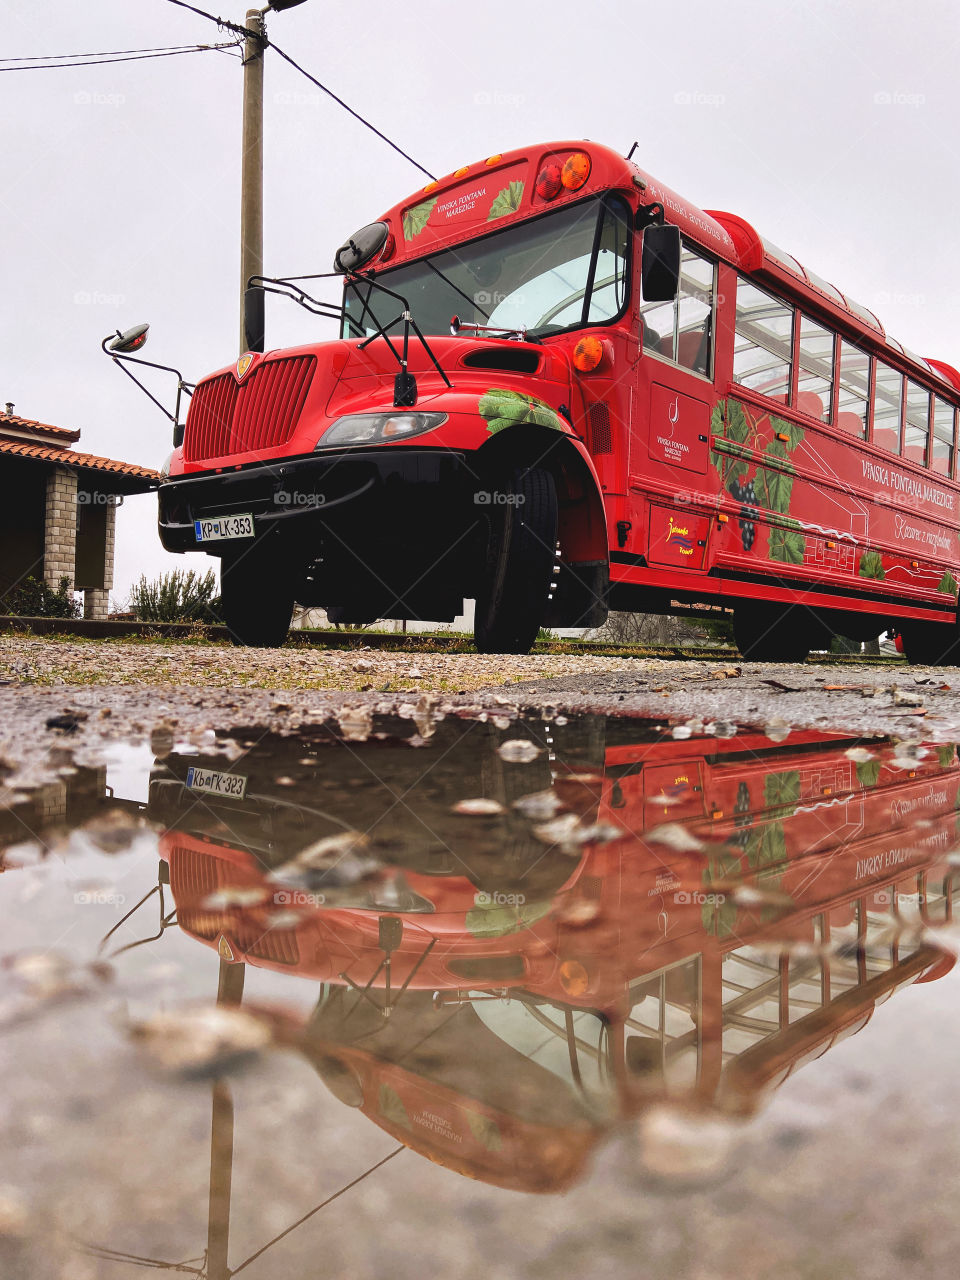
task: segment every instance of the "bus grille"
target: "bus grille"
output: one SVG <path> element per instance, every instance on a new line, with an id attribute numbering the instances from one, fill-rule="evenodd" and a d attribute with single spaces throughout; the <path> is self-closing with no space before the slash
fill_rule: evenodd
<path id="1" fill-rule="evenodd" d="M 261 364 L 239 386 L 231 373 L 222 374 L 198 385 L 193 395 L 187 417 L 184 448 L 186 461 L 195 461 L 279 446 L 288 441 L 296 428 L 312 378 L 316 361 L 311 355 L 270 360 Z"/>
<path id="2" fill-rule="evenodd" d="M 591 406 L 589 412 L 589 448 L 592 455 L 610 454 L 612 450 L 612 437 L 608 405 L 599 401 Z"/>

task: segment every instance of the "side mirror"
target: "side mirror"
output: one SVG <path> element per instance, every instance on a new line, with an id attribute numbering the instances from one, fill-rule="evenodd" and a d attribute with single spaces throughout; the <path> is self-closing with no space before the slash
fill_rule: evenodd
<path id="1" fill-rule="evenodd" d="M 680 228 L 668 224 L 648 225 L 643 234 L 641 270 L 641 285 L 644 302 L 661 302 L 672 301 L 677 295 L 679 288 L 681 249 Z"/>
<path id="2" fill-rule="evenodd" d="M 106 351 L 124 354 L 129 354 L 140 350 L 145 344 L 149 328 L 149 324 L 144 323 L 133 327 L 122 333 L 118 332 L 116 336 L 107 343 Z"/>
<path id="3" fill-rule="evenodd" d="M 376 222 L 367 225 L 355 233 L 337 250 L 334 260 L 334 270 L 338 275 L 358 270 L 380 253 L 387 241 L 389 234 L 389 226 L 383 222 Z"/>

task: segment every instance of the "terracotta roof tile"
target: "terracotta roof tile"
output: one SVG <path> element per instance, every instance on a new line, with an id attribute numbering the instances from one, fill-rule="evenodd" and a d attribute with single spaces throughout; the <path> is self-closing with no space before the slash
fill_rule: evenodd
<path id="1" fill-rule="evenodd" d="M 149 490 L 159 479 L 159 474 L 154 470 L 136 465 L 45 444 L 0 439 L 0 453 L 8 454 L 39 461 L 51 462 L 70 467 L 116 475 L 142 482 L 138 487 L 143 491 Z"/>
<path id="2" fill-rule="evenodd" d="M 68 429 L 23 418 L 17 415 L 0 414 L 0 433 L 1 435 L 5 426 L 20 431 L 46 435 L 53 435 L 61 439 L 72 441 L 78 440 L 81 434 L 79 429 Z"/>

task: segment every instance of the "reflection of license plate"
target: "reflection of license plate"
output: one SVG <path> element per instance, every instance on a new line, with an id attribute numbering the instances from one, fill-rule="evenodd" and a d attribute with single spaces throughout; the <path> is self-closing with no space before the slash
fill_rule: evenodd
<path id="1" fill-rule="evenodd" d="M 188 770 L 186 785 L 188 789 L 196 792 L 239 799 L 244 798 L 247 782 L 246 776 L 209 770 L 191 766 Z"/>
<path id="2" fill-rule="evenodd" d="M 253 515 L 248 513 L 235 514 L 205 519 L 195 520 L 195 534 L 197 542 L 253 537 L 254 533 Z"/>

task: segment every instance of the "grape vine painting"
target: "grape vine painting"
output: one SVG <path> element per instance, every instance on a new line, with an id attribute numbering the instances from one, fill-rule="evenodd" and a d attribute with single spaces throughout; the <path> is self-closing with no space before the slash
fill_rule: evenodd
<path id="1" fill-rule="evenodd" d="M 544 401 L 509 389 L 491 388 L 480 397 L 477 410 L 487 422 L 487 429 L 490 434 L 521 423 L 533 424 L 557 430 L 564 430 L 564 424 L 555 410 Z"/>
<path id="2" fill-rule="evenodd" d="M 776 519 L 769 521 L 768 554 L 770 559 L 793 564 L 803 564 L 806 541 L 800 525 L 789 514 L 796 469 L 788 458 L 804 440 L 803 428 L 771 414 L 768 420 L 772 438 L 764 440 L 766 432 L 760 429 L 764 414 L 754 423 L 737 400 L 719 401 L 712 412 L 711 434 L 724 437 L 724 449 L 711 449 L 711 462 L 718 472 L 723 486 L 741 506 L 738 525 L 744 551 L 751 551 L 756 540 L 760 509 L 773 513 Z M 762 445 L 762 460 L 749 480 L 748 474 Z"/>

